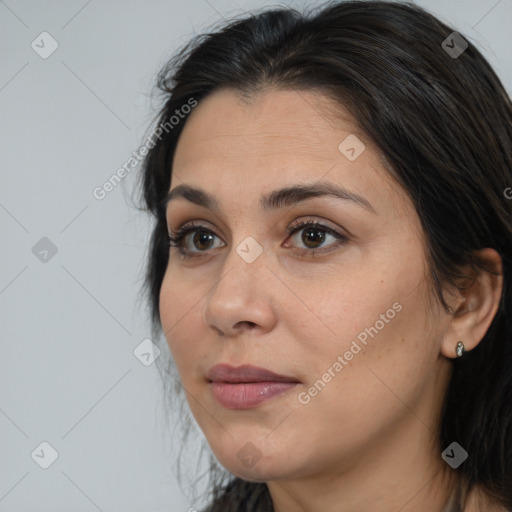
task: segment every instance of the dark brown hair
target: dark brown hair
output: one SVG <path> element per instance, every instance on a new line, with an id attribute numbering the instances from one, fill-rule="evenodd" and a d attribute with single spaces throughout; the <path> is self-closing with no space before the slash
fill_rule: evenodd
<path id="1" fill-rule="evenodd" d="M 399 182 L 412 201 L 424 229 L 432 287 L 440 303 L 449 312 L 441 287 L 460 278 L 462 267 L 468 265 L 476 271 L 486 271 L 474 252 L 487 246 L 497 250 L 503 261 L 504 287 L 498 312 L 485 336 L 475 349 L 453 361 L 454 369 L 445 401 L 440 430 L 440 445 L 445 447 L 456 440 L 470 455 L 458 469 L 470 486 L 481 484 L 507 508 L 512 508 L 512 354 L 511 307 L 512 203 L 503 193 L 512 183 L 512 103 L 501 82 L 482 54 L 471 44 L 458 56 L 449 53 L 443 43 L 455 30 L 413 3 L 377 1 L 331 2 L 304 15 L 291 8 L 276 8 L 229 22 L 216 31 L 196 37 L 169 61 L 158 76 L 157 87 L 166 100 L 157 120 L 161 126 L 193 98 L 198 103 L 216 89 L 229 88 L 249 97 L 270 86 L 293 90 L 317 90 L 350 111 L 365 134 L 372 140 L 385 156 Z M 159 294 L 168 259 L 169 248 L 163 200 L 170 187 L 174 152 L 187 117 L 166 131 L 146 157 L 141 175 L 141 189 L 144 206 L 154 217 L 144 292 L 150 303 L 154 338 L 160 333 Z M 266 483 L 249 483 L 231 475 L 226 486 L 212 480 L 210 512 L 273 510 Z"/>

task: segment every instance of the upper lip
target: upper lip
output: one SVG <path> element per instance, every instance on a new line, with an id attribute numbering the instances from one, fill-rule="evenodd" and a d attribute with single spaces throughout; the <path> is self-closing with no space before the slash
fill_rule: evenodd
<path id="1" fill-rule="evenodd" d="M 229 382 L 233 383 L 258 382 L 299 382 L 296 378 L 277 374 L 267 369 L 249 365 L 244 365 L 236 367 L 226 364 L 216 364 L 208 371 L 207 376 L 208 380 L 214 382 Z"/>

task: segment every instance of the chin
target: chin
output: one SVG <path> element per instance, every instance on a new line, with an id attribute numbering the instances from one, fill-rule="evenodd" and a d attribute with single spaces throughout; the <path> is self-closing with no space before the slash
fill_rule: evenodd
<path id="1" fill-rule="evenodd" d="M 236 476 L 244 480 L 257 483 L 266 482 L 277 479 L 285 479 L 292 476 L 295 472 L 293 469 L 293 464 L 289 457 L 284 453 L 280 453 L 264 455 L 249 442 L 236 452 L 223 453 L 222 456 L 215 454 L 221 465 L 231 473 Z"/>
<path id="2" fill-rule="evenodd" d="M 261 474 L 261 472 L 257 472 L 254 470 L 248 470 L 248 469 L 237 471 L 241 468 L 236 468 L 237 470 L 232 469 L 228 469 L 228 471 L 240 479 L 254 483 L 264 483 L 269 481 L 273 479 L 271 475 L 268 473 Z"/>

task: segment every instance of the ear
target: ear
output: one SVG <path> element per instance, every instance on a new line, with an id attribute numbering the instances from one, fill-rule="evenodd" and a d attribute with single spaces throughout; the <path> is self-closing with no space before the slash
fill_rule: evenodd
<path id="1" fill-rule="evenodd" d="M 463 285 L 464 289 L 451 288 L 452 299 L 446 302 L 452 307 L 452 313 L 449 320 L 449 325 L 442 342 L 441 353 L 448 358 L 455 358 L 457 341 L 463 341 L 465 351 L 470 351 L 478 345 L 485 335 L 498 311 L 503 287 L 502 260 L 497 250 L 486 248 L 475 252 L 487 265 L 491 269 L 499 275 L 494 274 L 483 270 L 477 273 L 473 271 L 465 280 L 458 284 Z"/>

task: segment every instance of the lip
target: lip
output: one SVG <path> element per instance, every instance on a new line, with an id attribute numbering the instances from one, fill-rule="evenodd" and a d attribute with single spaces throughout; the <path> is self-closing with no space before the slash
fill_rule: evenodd
<path id="1" fill-rule="evenodd" d="M 253 408 L 268 400 L 284 394 L 290 389 L 300 383 L 296 378 L 277 374 L 266 369 L 249 365 L 235 367 L 225 364 L 217 364 L 211 368 L 207 375 L 213 395 L 220 405 L 228 409 L 244 409 Z"/>
<path id="2" fill-rule="evenodd" d="M 294 377 L 277 374 L 267 369 L 250 365 L 244 365 L 236 367 L 226 364 L 217 364 L 212 367 L 207 374 L 207 380 L 214 382 L 245 383 L 264 382 L 291 382 L 298 383 L 299 381 Z"/>

